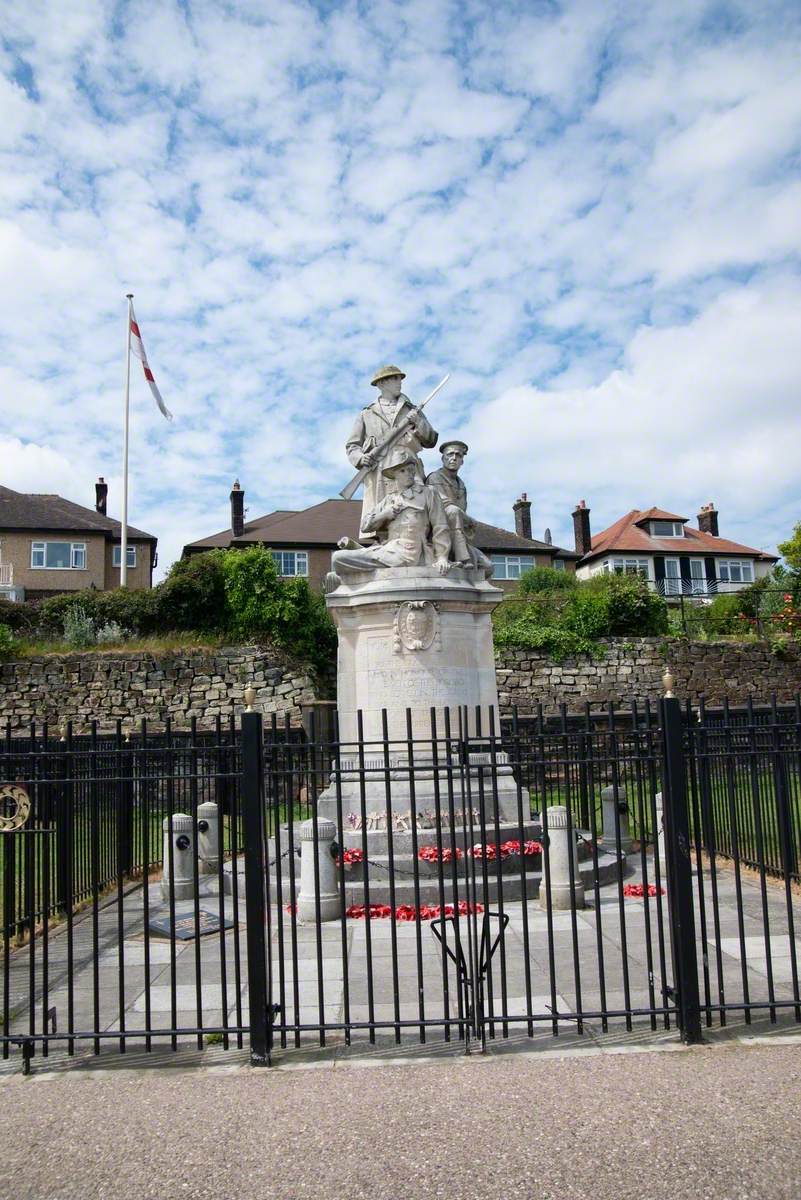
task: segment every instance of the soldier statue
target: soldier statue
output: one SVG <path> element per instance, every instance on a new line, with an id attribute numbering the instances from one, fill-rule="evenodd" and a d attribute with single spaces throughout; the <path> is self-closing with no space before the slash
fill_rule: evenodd
<path id="1" fill-rule="evenodd" d="M 339 549 L 332 554 L 332 573 L 326 578 L 326 591 L 331 590 L 340 584 L 339 571 L 369 570 L 381 567 L 401 567 L 433 564 L 442 576 L 448 572 L 451 540 L 447 518 L 439 493 L 417 478 L 418 461 L 416 455 L 403 451 L 392 451 L 388 463 L 381 469 L 384 487 L 394 487 L 394 491 L 386 491 L 375 507 L 366 514 L 363 524 L 365 533 L 385 533 L 386 540 L 368 547 L 359 547 L 343 538 Z"/>
<path id="2" fill-rule="evenodd" d="M 370 383 L 379 389 L 379 398 L 363 409 L 356 419 L 346 443 L 346 454 L 355 468 L 371 468 L 364 479 L 363 503 L 359 537 L 361 541 L 369 543 L 376 541 L 377 530 L 368 527 L 367 516 L 375 512 L 388 490 L 387 478 L 382 470 L 391 455 L 398 451 L 406 452 L 413 464 L 415 476 L 422 486 L 424 479 L 424 471 L 418 455 L 421 449 L 435 447 L 438 435 L 426 418 L 400 390 L 405 374 L 397 366 L 387 365 L 377 370 Z M 380 448 L 392 431 L 405 422 L 407 427 L 392 444 L 382 452 Z"/>
<path id="3" fill-rule="evenodd" d="M 475 522 L 467 513 L 467 488 L 458 474 L 469 447 L 461 440 L 451 440 L 440 445 L 443 466 L 427 476 L 426 483 L 437 491 L 442 499 L 451 535 L 454 561 L 459 564 L 481 568 L 492 574 L 492 561 L 471 543 L 475 533 Z"/>

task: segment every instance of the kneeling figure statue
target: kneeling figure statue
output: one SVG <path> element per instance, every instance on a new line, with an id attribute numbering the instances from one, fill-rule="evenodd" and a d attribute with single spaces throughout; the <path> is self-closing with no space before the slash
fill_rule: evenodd
<path id="1" fill-rule="evenodd" d="M 339 571 L 361 571 L 384 567 L 401 567 L 433 564 L 442 576 L 450 569 L 451 533 L 442 500 L 437 490 L 416 478 L 417 462 L 408 452 L 396 453 L 382 470 L 383 477 L 395 484 L 395 490 L 386 494 L 362 520 L 362 531 L 386 537 L 382 542 L 366 548 L 342 539 L 332 557 L 332 572 L 326 580 L 326 590 L 330 591 L 339 584 Z"/>

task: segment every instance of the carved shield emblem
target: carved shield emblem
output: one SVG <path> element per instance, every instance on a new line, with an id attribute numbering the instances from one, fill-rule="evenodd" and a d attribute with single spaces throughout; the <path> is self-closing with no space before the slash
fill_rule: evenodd
<path id="1" fill-rule="evenodd" d="M 395 651 L 400 652 L 402 648 L 411 651 L 421 651 L 429 649 L 438 640 L 439 628 L 439 615 L 435 605 L 428 601 L 409 601 L 399 605 L 395 625 Z"/>

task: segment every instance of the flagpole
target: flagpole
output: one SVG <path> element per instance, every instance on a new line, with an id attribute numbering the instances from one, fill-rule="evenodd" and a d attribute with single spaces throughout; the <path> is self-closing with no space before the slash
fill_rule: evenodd
<path id="1" fill-rule="evenodd" d="M 126 341 L 126 374 L 123 435 L 123 485 L 121 535 L 120 587 L 127 587 L 127 552 L 128 530 L 128 468 L 129 446 L 129 403 L 130 381 L 131 337 L 131 322 L 132 302 L 133 294 L 129 293 L 126 297 L 128 302 Z"/>

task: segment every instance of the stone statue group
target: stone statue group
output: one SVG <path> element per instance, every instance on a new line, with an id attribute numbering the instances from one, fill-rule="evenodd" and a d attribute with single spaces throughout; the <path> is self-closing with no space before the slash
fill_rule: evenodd
<path id="1" fill-rule="evenodd" d="M 401 391 L 405 374 L 395 365 L 386 365 L 376 372 L 370 383 L 379 390 L 379 397 L 358 414 L 346 443 L 346 452 L 364 487 L 359 542 L 343 538 L 332 557 L 332 572 L 326 583 L 327 591 L 339 585 L 341 572 L 360 571 L 391 567 L 434 566 L 443 576 L 455 565 L 480 569 L 487 577 L 493 572 L 490 560 L 472 542 L 475 526 L 467 511 L 467 489 L 458 474 L 469 448 L 463 441 L 451 440 L 441 443 L 442 467 L 426 476 L 419 455 L 421 450 L 435 447 L 439 437 L 425 416 Z"/>

